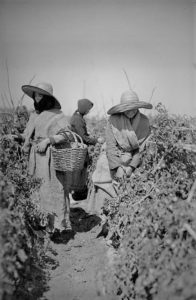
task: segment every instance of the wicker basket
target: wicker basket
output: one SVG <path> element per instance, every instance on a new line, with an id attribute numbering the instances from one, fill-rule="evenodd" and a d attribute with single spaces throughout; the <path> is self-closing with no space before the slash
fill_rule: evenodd
<path id="1" fill-rule="evenodd" d="M 81 137 L 77 134 L 71 131 L 67 132 L 71 133 L 74 139 L 74 142 L 70 142 L 66 148 L 58 149 L 53 146 L 51 148 L 53 160 L 53 165 L 55 170 L 66 172 L 67 171 L 74 171 L 83 169 L 87 153 L 87 145 L 84 144 Z"/>

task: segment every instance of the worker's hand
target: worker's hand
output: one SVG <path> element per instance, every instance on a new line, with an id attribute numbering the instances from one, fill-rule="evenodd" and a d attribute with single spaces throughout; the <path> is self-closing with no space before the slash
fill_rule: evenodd
<path id="1" fill-rule="evenodd" d="M 131 176 L 133 172 L 133 168 L 130 166 L 126 166 L 128 167 L 124 167 L 124 169 L 126 173 L 126 174 L 129 178 Z"/>
<path id="2" fill-rule="evenodd" d="M 50 143 L 50 139 L 48 138 L 45 139 L 39 143 L 37 144 L 36 148 L 36 152 L 41 153 L 45 152 L 47 147 Z"/>
<path id="3" fill-rule="evenodd" d="M 125 176 L 125 172 L 124 168 L 122 168 L 121 166 L 119 167 L 118 168 L 115 175 L 116 178 L 121 179 Z"/>
<path id="4" fill-rule="evenodd" d="M 98 143 L 103 144 L 105 141 L 106 140 L 102 137 L 98 137 L 97 141 Z"/>
<path id="5" fill-rule="evenodd" d="M 23 154 L 28 155 L 30 150 L 30 146 L 29 143 L 24 143 L 23 147 L 22 145 L 22 150 Z"/>
<path id="6" fill-rule="evenodd" d="M 128 166 L 130 163 L 132 159 L 132 157 L 131 153 L 127 153 L 127 152 L 123 154 L 122 154 L 120 158 L 121 164 L 124 166 Z"/>

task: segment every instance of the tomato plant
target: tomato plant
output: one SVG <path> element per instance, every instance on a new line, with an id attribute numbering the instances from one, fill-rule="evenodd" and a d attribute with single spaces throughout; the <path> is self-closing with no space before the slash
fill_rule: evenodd
<path id="1" fill-rule="evenodd" d="M 145 149 L 142 153 L 142 163 L 130 179 L 126 178 L 119 182 L 119 196 L 114 199 L 106 200 L 104 206 L 104 212 L 107 216 L 109 227 L 109 236 L 111 244 L 117 253 L 115 261 L 107 274 L 106 278 L 112 276 L 112 285 L 110 280 L 107 288 L 111 290 L 122 299 L 152 299 L 156 300 L 165 299 L 196 299 L 196 293 L 196 238 L 196 221 L 195 216 L 196 212 L 195 193 L 191 202 L 187 202 L 188 195 L 195 180 L 195 154 L 186 151 L 180 146 L 182 142 L 191 143 L 195 142 L 195 133 L 192 129 L 192 120 L 184 117 L 170 116 L 164 107 L 160 103 L 157 107 L 158 112 L 151 120 L 153 136 L 147 143 Z M 192 133 L 187 135 L 187 130 Z"/>

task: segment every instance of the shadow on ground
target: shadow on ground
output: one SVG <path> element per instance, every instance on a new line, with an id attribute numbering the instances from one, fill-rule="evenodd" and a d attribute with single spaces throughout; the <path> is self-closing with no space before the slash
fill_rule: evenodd
<path id="1" fill-rule="evenodd" d="M 94 227 L 101 223 L 101 218 L 96 215 L 89 214 L 83 209 L 79 207 L 74 207 L 76 208 L 71 208 L 70 217 L 72 225 L 73 230 L 76 232 L 87 232 L 91 230 Z"/>
<path id="2" fill-rule="evenodd" d="M 96 226 L 101 223 L 101 218 L 96 215 L 92 215 L 87 213 L 83 208 L 77 207 L 73 207 L 75 208 L 71 208 L 70 214 L 70 218 L 72 227 L 72 230 L 59 232 L 55 234 L 50 238 L 53 242 L 58 244 L 63 243 L 61 244 L 66 244 L 72 239 L 74 239 L 76 233 L 79 232 L 87 232 L 89 231 Z"/>

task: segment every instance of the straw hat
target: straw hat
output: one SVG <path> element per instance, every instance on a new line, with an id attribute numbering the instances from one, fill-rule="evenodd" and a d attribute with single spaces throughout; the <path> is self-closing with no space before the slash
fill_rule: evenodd
<path id="1" fill-rule="evenodd" d="M 53 88 L 51 84 L 43 82 L 44 83 L 39 83 L 35 86 L 27 85 L 23 85 L 22 88 L 23 92 L 29 96 L 29 97 L 33 98 L 34 93 L 36 92 L 42 95 L 44 95 L 52 97 L 55 101 L 55 108 L 61 108 L 61 106 L 59 102 L 53 95 Z"/>
<path id="2" fill-rule="evenodd" d="M 148 109 L 152 109 L 152 104 L 143 101 L 139 101 L 138 95 L 133 91 L 131 90 L 127 90 L 129 91 L 126 91 L 121 95 L 120 104 L 116 105 L 109 109 L 107 113 L 111 115 L 113 114 L 122 113 L 126 111 L 142 108 Z"/>

